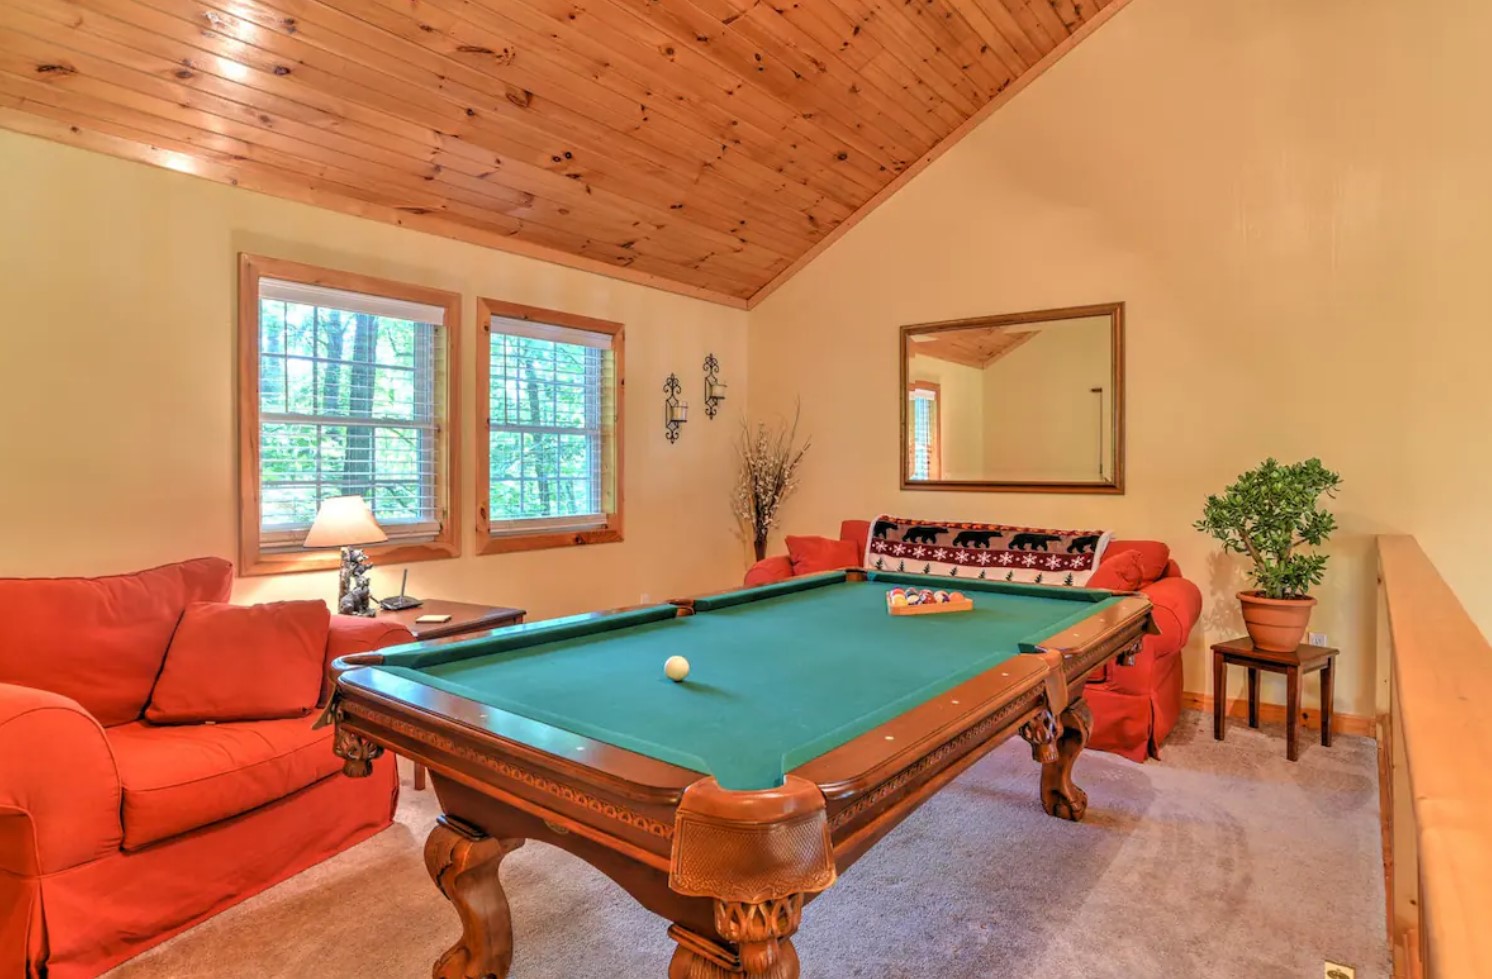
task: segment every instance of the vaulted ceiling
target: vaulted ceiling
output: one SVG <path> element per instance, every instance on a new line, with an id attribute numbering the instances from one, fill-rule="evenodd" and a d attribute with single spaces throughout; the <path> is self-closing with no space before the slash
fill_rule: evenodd
<path id="1" fill-rule="evenodd" d="M 283 196 L 740 306 L 758 300 L 1128 1 L 1125 0 L 5 0 L 0 3 L 0 126 Z"/>

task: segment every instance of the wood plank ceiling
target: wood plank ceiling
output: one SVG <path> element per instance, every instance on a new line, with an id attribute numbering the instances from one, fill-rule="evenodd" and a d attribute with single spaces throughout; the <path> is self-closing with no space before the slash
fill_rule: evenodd
<path id="1" fill-rule="evenodd" d="M 737 306 L 758 300 L 1128 0 L 3 0 L 0 4 L 0 126 L 285 197 L 559 262 Z"/>
<path id="2" fill-rule="evenodd" d="M 988 367 L 1034 337 L 1040 330 L 1027 327 L 1017 330 L 996 326 L 986 326 L 911 335 L 910 353 L 916 356 L 936 359 L 978 369 Z"/>

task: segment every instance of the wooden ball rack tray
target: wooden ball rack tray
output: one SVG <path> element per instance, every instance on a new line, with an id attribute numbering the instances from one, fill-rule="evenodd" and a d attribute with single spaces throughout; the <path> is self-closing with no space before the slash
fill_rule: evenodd
<path id="1" fill-rule="evenodd" d="M 923 615 L 973 611 L 974 606 L 973 600 L 967 597 L 947 602 L 896 606 L 891 604 L 888 592 L 887 605 L 889 614 L 896 616 Z"/>

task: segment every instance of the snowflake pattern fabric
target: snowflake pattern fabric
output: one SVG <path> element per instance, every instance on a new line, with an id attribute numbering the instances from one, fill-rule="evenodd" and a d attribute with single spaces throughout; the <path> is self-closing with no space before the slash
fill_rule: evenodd
<path id="1" fill-rule="evenodd" d="M 1046 529 L 997 524 L 921 520 L 882 515 L 873 522 L 864 565 L 871 569 L 925 574 L 944 577 L 1012 581 L 1060 586 L 1082 587 L 1097 568 L 1113 535 L 1111 531 Z"/>

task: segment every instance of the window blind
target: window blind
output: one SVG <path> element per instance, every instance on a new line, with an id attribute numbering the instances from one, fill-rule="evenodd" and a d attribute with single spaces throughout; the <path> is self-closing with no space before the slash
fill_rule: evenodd
<path id="1" fill-rule="evenodd" d="M 940 469 L 940 451 L 937 442 L 937 390 L 925 387 L 913 387 L 909 392 L 911 423 L 910 439 L 908 447 L 909 459 L 908 470 L 912 479 L 925 480 L 941 478 Z"/>
<path id="2" fill-rule="evenodd" d="M 269 549 L 299 547 L 323 498 L 351 494 L 364 496 L 390 539 L 405 542 L 432 538 L 439 532 L 441 516 L 437 497 L 440 433 L 436 390 L 445 368 L 442 307 L 302 283 L 260 279 L 259 330 L 261 541 Z"/>
<path id="3" fill-rule="evenodd" d="M 493 536 L 560 530 L 582 530 L 604 526 L 615 507 L 617 387 L 612 337 L 608 334 L 496 316 L 490 322 L 489 403 L 489 525 Z"/>

